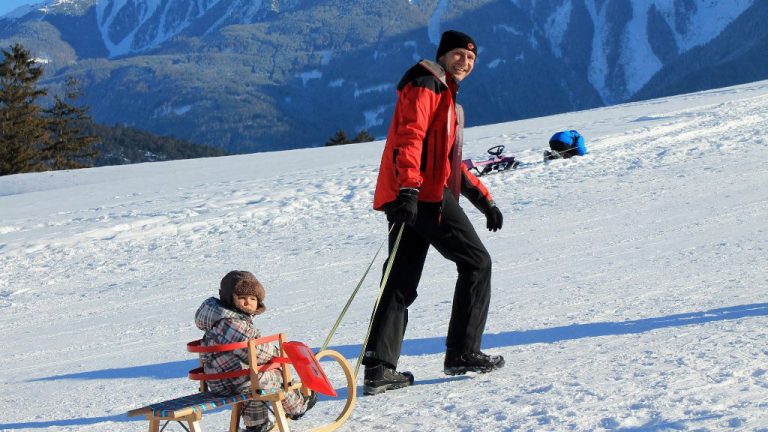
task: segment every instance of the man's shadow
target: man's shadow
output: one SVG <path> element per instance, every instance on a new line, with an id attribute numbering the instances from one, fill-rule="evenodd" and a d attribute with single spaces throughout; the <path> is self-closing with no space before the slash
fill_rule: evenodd
<path id="1" fill-rule="evenodd" d="M 685 313 L 666 316 L 612 322 L 578 323 L 551 328 L 493 333 L 486 333 L 483 337 L 483 349 L 507 347 L 540 343 L 551 343 L 592 337 L 611 336 L 642 333 L 658 329 L 684 326 L 762 316 L 768 316 L 768 303 L 751 304 L 727 307 L 698 312 Z M 431 338 L 409 339 L 403 342 L 402 354 L 413 356 L 445 353 L 445 337 L 431 337 Z M 331 348 L 338 351 L 348 358 L 358 356 L 361 345 L 344 345 Z"/>

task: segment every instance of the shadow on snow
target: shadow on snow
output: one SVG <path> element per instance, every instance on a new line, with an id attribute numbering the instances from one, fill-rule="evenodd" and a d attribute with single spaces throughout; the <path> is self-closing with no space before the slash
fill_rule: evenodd
<path id="1" fill-rule="evenodd" d="M 613 336 L 642 333 L 659 329 L 701 324 L 720 321 L 725 321 L 751 317 L 768 316 L 768 302 L 727 307 L 700 312 L 685 313 L 666 316 L 616 322 L 604 322 L 570 325 L 553 328 L 483 334 L 483 349 L 535 344 L 540 343 L 553 343 L 570 340 L 604 336 Z M 412 356 L 434 354 L 442 354 L 445 350 L 444 337 L 431 337 L 433 338 L 410 339 L 403 342 L 402 354 Z M 357 358 L 361 348 L 360 344 L 331 347 L 348 358 Z"/>
<path id="2" fill-rule="evenodd" d="M 543 343 L 553 343 L 584 338 L 642 333 L 659 329 L 692 325 L 754 317 L 768 316 L 768 303 L 752 304 L 726 307 L 700 312 L 685 313 L 666 316 L 616 322 L 603 322 L 571 325 L 542 329 L 485 334 L 483 340 L 483 349 Z M 162 379 L 174 379 L 184 377 L 190 369 L 197 367 L 197 359 L 192 359 L 157 364 L 122 368 L 115 368 L 53 376 L 30 381 L 82 380 L 147 378 Z M 133 421 L 125 415 L 18 423 L 0 424 L 0 429 L 43 428 L 57 426 L 88 425 L 107 421 Z M 410 356 L 444 353 L 444 336 L 406 340 L 403 344 L 402 354 Z M 361 349 L 360 345 L 331 346 L 347 358 L 357 358 Z M 424 385 L 447 381 L 438 379 L 430 382 L 420 382 L 415 384 Z M 346 398 L 346 388 L 338 396 Z"/>

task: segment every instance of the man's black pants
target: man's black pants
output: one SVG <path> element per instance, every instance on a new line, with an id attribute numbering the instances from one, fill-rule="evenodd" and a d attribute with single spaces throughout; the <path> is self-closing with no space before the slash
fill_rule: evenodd
<path id="1" fill-rule="evenodd" d="M 447 349 L 458 352 L 479 351 L 490 303 L 491 259 L 470 221 L 451 193 L 446 190 L 441 204 L 419 202 L 416 222 L 411 226 L 405 226 L 392 268 L 375 315 L 366 349 L 364 365 L 383 363 L 393 367 L 397 365 L 408 320 L 408 308 L 417 297 L 417 289 L 430 244 L 443 256 L 457 265 L 458 277 L 455 287 L 452 310 L 446 342 Z M 389 248 L 391 254 L 400 227 L 399 225 L 390 231 Z"/>

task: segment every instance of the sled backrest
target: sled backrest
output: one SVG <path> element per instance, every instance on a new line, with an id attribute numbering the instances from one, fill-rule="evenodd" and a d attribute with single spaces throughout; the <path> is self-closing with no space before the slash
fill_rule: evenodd
<path id="1" fill-rule="evenodd" d="M 199 354 L 200 366 L 189 371 L 188 375 L 190 379 L 200 381 L 200 391 L 204 393 L 207 389 L 206 382 L 212 380 L 228 379 L 250 375 L 251 387 L 253 394 L 264 393 L 259 391 L 258 382 L 258 374 L 273 369 L 281 368 L 283 383 L 282 390 L 286 391 L 303 385 L 312 390 L 333 397 L 338 396 L 311 349 L 301 342 L 286 342 L 284 334 L 280 333 L 273 335 L 237 343 L 208 346 L 202 346 L 202 340 L 197 340 L 187 344 L 187 350 Z M 222 373 L 210 374 L 204 372 L 202 354 L 209 353 L 233 351 L 247 348 L 250 368 Z M 272 358 L 268 363 L 258 364 L 257 351 L 256 346 L 278 342 L 279 356 Z M 291 384 L 291 372 L 289 367 L 281 366 L 291 364 L 301 379 L 301 384 Z"/>
<path id="2" fill-rule="evenodd" d="M 202 339 L 187 343 L 187 351 L 199 354 L 199 367 L 189 371 L 188 377 L 193 380 L 200 381 L 199 391 L 203 392 L 208 391 L 206 381 L 234 378 L 247 375 L 251 375 L 251 387 L 255 394 L 259 393 L 258 380 L 258 373 L 273 369 L 281 368 L 282 365 L 290 362 L 285 353 L 283 346 L 285 342 L 285 334 L 279 333 L 273 335 L 236 343 L 206 346 L 202 346 Z M 232 351 L 245 348 L 248 352 L 249 368 L 235 371 L 213 374 L 205 373 L 202 354 Z M 279 356 L 272 358 L 269 362 L 259 365 L 256 346 L 273 343 L 278 341 Z M 284 391 L 291 380 L 290 368 L 284 367 L 282 369 Z"/>

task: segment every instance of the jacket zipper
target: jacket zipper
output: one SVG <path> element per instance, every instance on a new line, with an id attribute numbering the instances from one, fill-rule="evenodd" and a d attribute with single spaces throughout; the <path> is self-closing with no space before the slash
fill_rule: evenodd
<path id="1" fill-rule="evenodd" d="M 438 137 L 438 131 L 436 130 L 434 131 L 433 132 L 433 141 L 432 145 L 433 149 L 432 154 L 433 152 L 433 162 L 432 160 L 433 165 L 432 176 L 434 180 L 437 176 L 437 165 L 438 159 L 437 155 Z"/>

